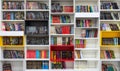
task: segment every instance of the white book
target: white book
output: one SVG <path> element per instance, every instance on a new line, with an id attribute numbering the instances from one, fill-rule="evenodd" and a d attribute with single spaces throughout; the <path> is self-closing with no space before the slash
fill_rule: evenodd
<path id="1" fill-rule="evenodd" d="M 57 37 L 57 45 L 62 45 L 62 37 Z"/>
<path id="2" fill-rule="evenodd" d="M 55 26 L 51 26 L 51 34 L 55 34 L 56 33 L 55 28 Z"/>

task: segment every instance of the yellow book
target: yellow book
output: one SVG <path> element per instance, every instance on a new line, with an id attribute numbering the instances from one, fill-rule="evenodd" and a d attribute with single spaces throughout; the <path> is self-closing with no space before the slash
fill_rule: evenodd
<path id="1" fill-rule="evenodd" d="M 100 58 L 103 59 L 105 58 L 104 54 L 104 50 L 101 50 L 100 54 Z"/>

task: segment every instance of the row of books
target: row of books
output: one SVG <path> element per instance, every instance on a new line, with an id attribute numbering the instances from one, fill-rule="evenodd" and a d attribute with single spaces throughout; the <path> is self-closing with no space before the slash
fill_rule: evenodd
<path id="1" fill-rule="evenodd" d="M 100 26 L 102 31 L 119 31 L 120 29 L 120 25 L 118 24 L 112 24 L 104 23 L 99 24 L 102 26 Z"/>
<path id="2" fill-rule="evenodd" d="M 100 54 L 101 59 L 115 59 L 115 55 L 113 50 L 101 50 L 101 56 Z"/>
<path id="3" fill-rule="evenodd" d="M 24 12 L 3 12 L 3 20 L 24 20 Z"/>
<path id="4" fill-rule="evenodd" d="M 74 32 L 74 27 L 72 26 L 51 26 L 51 34 L 73 34 Z"/>
<path id="5" fill-rule="evenodd" d="M 51 65 L 52 69 L 66 69 L 65 64 L 65 62 L 52 62 Z"/>
<path id="6" fill-rule="evenodd" d="M 94 21 L 89 19 L 79 19 L 81 20 L 76 20 L 76 26 L 79 27 L 96 27 L 97 26 L 97 22 Z"/>
<path id="7" fill-rule="evenodd" d="M 12 37 L 6 36 L 4 37 L 3 38 L 3 45 L 23 45 L 23 37 L 20 36 L 20 37 L 15 36 L 17 37 Z"/>
<path id="8" fill-rule="evenodd" d="M 49 62 L 47 61 L 27 61 L 27 69 L 49 69 Z"/>
<path id="9" fill-rule="evenodd" d="M 50 18 L 52 18 L 52 23 L 71 23 L 71 17 L 68 15 L 54 15 Z"/>
<path id="10" fill-rule="evenodd" d="M 97 37 L 98 31 L 97 29 L 92 30 L 90 29 L 91 30 L 88 29 L 84 30 L 86 29 L 82 29 L 81 32 L 81 37 L 86 38 L 90 38 Z"/>
<path id="11" fill-rule="evenodd" d="M 49 45 L 49 36 L 45 37 L 39 37 L 27 36 L 27 44 L 30 45 Z"/>
<path id="12" fill-rule="evenodd" d="M 47 25 L 43 25 L 37 26 L 39 25 L 35 26 L 26 26 L 26 30 L 25 30 L 27 35 L 37 35 L 35 34 L 39 35 L 37 34 L 42 35 L 47 35 L 48 33 L 48 29 L 49 29 Z"/>
<path id="13" fill-rule="evenodd" d="M 86 40 L 80 39 L 76 39 L 75 42 L 75 47 L 78 48 L 85 48 L 86 46 Z"/>
<path id="14" fill-rule="evenodd" d="M 73 6 L 61 6 L 60 3 L 52 3 L 51 10 L 53 12 L 73 12 Z"/>
<path id="15" fill-rule="evenodd" d="M 20 2 L 8 1 L 4 1 L 2 7 L 4 9 L 24 9 L 24 2 Z"/>
<path id="16" fill-rule="evenodd" d="M 117 71 L 116 65 L 115 67 L 114 65 L 110 63 L 111 64 L 104 64 L 103 62 L 102 67 L 102 71 Z"/>
<path id="17" fill-rule="evenodd" d="M 24 24 L 22 23 L 10 23 L 2 22 L 2 31 L 24 31 Z"/>
<path id="18" fill-rule="evenodd" d="M 73 45 L 73 37 L 51 37 L 51 45 Z"/>
<path id="19" fill-rule="evenodd" d="M 54 60 L 60 60 L 64 59 L 69 60 L 74 59 L 74 56 L 73 51 L 51 51 L 51 59 Z"/>
<path id="20" fill-rule="evenodd" d="M 26 19 L 29 20 L 39 20 L 37 19 L 42 20 L 49 20 L 49 12 L 27 12 L 26 15 Z"/>
<path id="21" fill-rule="evenodd" d="M 27 50 L 27 58 L 49 58 L 49 51 L 47 50 Z"/>
<path id="22" fill-rule="evenodd" d="M 114 37 L 116 38 L 102 38 L 102 45 L 120 45 L 120 38 Z"/>
<path id="23" fill-rule="evenodd" d="M 119 20 L 120 18 L 120 13 L 116 12 L 101 12 L 100 19 L 103 20 Z"/>
<path id="24" fill-rule="evenodd" d="M 3 63 L 2 68 L 3 68 L 2 71 L 12 71 L 12 67 L 10 63 Z"/>
<path id="25" fill-rule="evenodd" d="M 78 59 L 91 58 L 96 58 L 97 56 L 96 55 L 96 51 L 92 51 L 86 50 L 87 51 L 79 50 L 75 50 L 75 58 Z"/>
<path id="26" fill-rule="evenodd" d="M 29 9 L 48 9 L 48 5 L 45 3 L 40 2 L 36 1 L 33 2 L 32 0 L 32 2 L 30 1 L 26 3 L 26 8 Z"/>
<path id="27" fill-rule="evenodd" d="M 84 5 L 77 5 L 76 8 L 76 12 L 98 12 L 98 7 L 96 6 Z"/>
<path id="28" fill-rule="evenodd" d="M 4 50 L 3 53 L 4 56 L 2 57 L 7 58 L 24 58 L 24 51 L 22 50 Z"/>
<path id="29" fill-rule="evenodd" d="M 119 9 L 117 2 L 110 2 L 106 1 L 108 2 L 100 2 L 101 4 L 101 9 Z"/>

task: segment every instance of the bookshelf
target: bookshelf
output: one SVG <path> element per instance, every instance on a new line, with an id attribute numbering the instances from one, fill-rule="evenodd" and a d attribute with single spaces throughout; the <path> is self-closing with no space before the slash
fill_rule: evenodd
<path id="1" fill-rule="evenodd" d="M 100 37 L 100 52 L 101 64 L 101 68 L 102 70 L 109 69 L 110 69 L 110 67 L 115 70 L 120 70 L 118 66 L 119 64 L 120 59 L 119 56 L 120 51 L 119 53 L 119 39 L 120 36 L 119 33 L 120 35 L 119 30 L 120 32 L 119 27 L 119 17 L 116 17 L 120 15 L 119 14 L 120 9 L 119 11 L 119 6 L 120 2 L 118 0 L 114 1 L 109 0 L 105 1 L 106 0 L 100 0 L 101 4 L 100 10 L 101 14 L 100 25 L 101 28 L 100 33 L 101 34 Z M 103 19 L 102 16 L 103 13 L 109 13 L 111 14 L 111 18 L 107 18 L 107 15 L 106 18 Z M 110 38 L 112 39 L 113 37 L 113 41 L 115 38 L 116 40 L 117 38 L 118 40 L 114 41 L 113 43 L 111 39 L 111 41 L 108 41 L 112 43 L 109 44 L 105 44 L 107 43 L 103 41 L 107 41 L 105 40 Z M 102 6 L 108 4 L 106 3 L 110 3 L 112 4 L 111 7 L 112 8 L 110 8 L 109 4 L 107 9 L 105 6 Z M 106 29 L 103 29 L 103 25 L 108 25 L 105 27 L 104 28 Z M 112 28 L 112 26 L 116 26 L 116 29 Z M 115 16 L 115 14 L 118 14 L 118 15 Z M 106 69 L 105 66 L 108 66 Z M 108 58 L 109 53 L 110 55 Z M 111 27 L 111 28 L 109 27 L 110 25 Z M 116 43 L 118 44 L 113 44 Z M 107 27 L 107 29 L 105 28 Z"/>
<path id="2" fill-rule="evenodd" d="M 0 15 L 1 13 L 0 20 L 0 54 L 0 71 L 3 71 L 4 66 L 8 66 L 9 71 L 43 71 L 41 70 L 48 71 L 64 71 L 98 71 L 103 71 L 103 69 L 109 69 L 109 66 L 110 67 L 117 71 L 120 71 L 119 65 L 120 65 L 120 31 L 120 1 L 118 0 L 64 0 L 1 0 L 0 3 Z M 105 67 L 107 66 L 108 68 Z"/>
<path id="3" fill-rule="evenodd" d="M 75 3 L 75 22 L 76 20 L 75 25 L 75 56 L 74 69 L 76 70 L 87 71 L 91 70 L 92 71 L 96 70 L 94 71 L 99 71 L 99 0 L 94 0 L 90 1 L 86 0 L 82 1 L 84 0 L 76 0 Z M 81 9 L 84 7 L 85 7 L 85 9 Z M 89 2 L 89 4 L 87 3 L 85 2 Z M 92 7 L 94 8 L 91 8 Z M 92 10 L 93 9 L 95 10 Z"/>

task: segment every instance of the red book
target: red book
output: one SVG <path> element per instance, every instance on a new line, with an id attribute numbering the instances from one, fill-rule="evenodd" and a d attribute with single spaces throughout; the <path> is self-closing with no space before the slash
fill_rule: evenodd
<path id="1" fill-rule="evenodd" d="M 96 29 L 94 36 L 94 37 L 98 37 L 97 36 L 98 31 Z"/>
<path id="2" fill-rule="evenodd" d="M 64 12 L 73 12 L 73 6 L 64 6 L 63 9 Z"/>
<path id="3" fill-rule="evenodd" d="M 34 50 L 27 50 L 27 58 L 36 58 L 36 51 Z"/>
<path id="4" fill-rule="evenodd" d="M 44 50 L 44 58 L 47 58 L 47 50 Z"/>
<path id="5" fill-rule="evenodd" d="M 52 23 L 60 23 L 60 17 L 58 16 L 52 16 Z"/>

